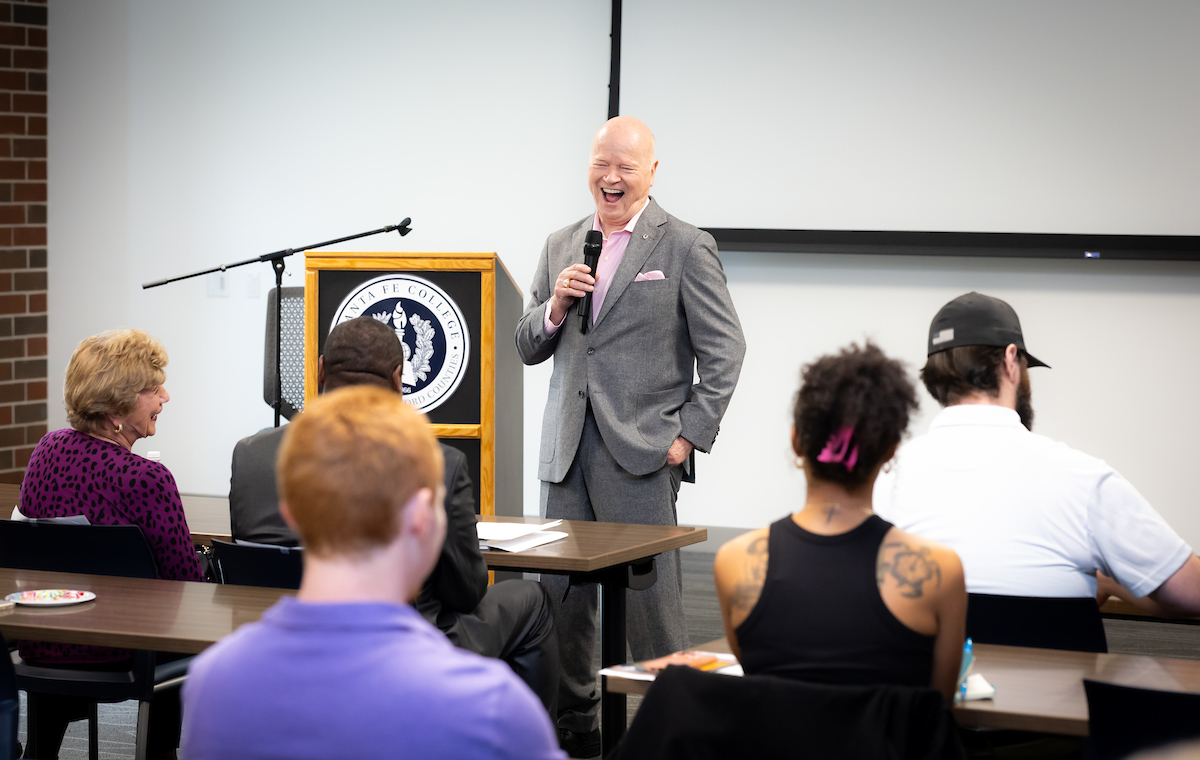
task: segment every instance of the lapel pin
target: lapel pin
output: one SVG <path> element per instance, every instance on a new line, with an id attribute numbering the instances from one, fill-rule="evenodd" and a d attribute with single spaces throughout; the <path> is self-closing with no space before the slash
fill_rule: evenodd
<path id="1" fill-rule="evenodd" d="M 644 240 L 649 238 L 649 237 L 648 233 L 644 233 L 643 236 L 643 238 Z"/>

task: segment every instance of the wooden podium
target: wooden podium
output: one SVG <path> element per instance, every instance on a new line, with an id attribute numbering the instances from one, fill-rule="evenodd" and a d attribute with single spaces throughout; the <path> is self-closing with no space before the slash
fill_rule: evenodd
<path id="1" fill-rule="evenodd" d="M 480 514 L 522 515 L 523 417 L 523 367 L 516 352 L 513 334 L 522 310 L 523 295 L 495 253 L 405 252 L 339 252 L 309 251 L 305 253 L 305 402 L 317 394 L 316 369 L 326 336 L 335 323 L 360 316 L 374 317 L 393 328 L 405 347 L 404 393 L 407 401 L 427 414 L 439 439 L 467 455 Z"/>

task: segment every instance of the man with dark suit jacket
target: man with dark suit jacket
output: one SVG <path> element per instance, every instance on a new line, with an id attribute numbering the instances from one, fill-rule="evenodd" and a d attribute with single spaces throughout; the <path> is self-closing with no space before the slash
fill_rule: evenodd
<path id="1" fill-rule="evenodd" d="M 480 554 L 472 489 L 464 454 L 442 443 L 447 530 L 440 557 L 414 605 L 426 620 L 441 629 L 457 647 L 506 661 L 554 714 L 559 676 L 558 642 L 546 593 L 536 581 L 512 580 L 488 586 L 487 568 Z M 275 428 L 243 439 L 234 447 L 230 496 L 231 525 L 234 539 L 295 547 L 299 539 L 283 520 L 278 508 L 275 463 L 285 428 Z M 370 317 L 361 317 L 338 324 L 327 336 L 323 354 L 318 360 L 318 385 L 323 392 L 350 385 L 373 384 L 402 393 L 403 349 L 392 329 Z"/>
<path id="2" fill-rule="evenodd" d="M 739 376 L 745 343 L 712 236 L 665 213 L 649 195 L 657 166 L 653 136 L 642 122 L 620 116 L 603 125 L 593 140 L 588 181 L 597 212 L 549 236 L 538 263 L 528 308 L 518 323 L 515 344 L 525 364 L 555 359 L 543 424 L 539 468 L 544 516 L 577 520 L 676 525 L 675 499 L 692 448 L 709 451 Z M 597 700 L 591 656 L 597 599 L 595 585 L 567 587 L 567 579 L 549 575 L 542 579 L 555 603 L 564 673 L 558 722 L 563 747 L 575 757 L 598 753 Z M 688 646 L 678 552 L 658 555 L 658 582 L 645 591 L 628 592 L 628 637 L 635 660 L 656 657 Z M 595 274 L 580 262 L 586 234 L 594 229 L 604 234 L 604 244 Z M 587 292 L 594 293 L 587 333 L 581 332 L 579 309 Z"/>

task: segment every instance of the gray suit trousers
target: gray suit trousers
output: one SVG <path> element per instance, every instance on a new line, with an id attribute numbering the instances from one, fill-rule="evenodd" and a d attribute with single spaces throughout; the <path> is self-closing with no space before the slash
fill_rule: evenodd
<path id="1" fill-rule="evenodd" d="M 562 483 L 542 482 L 541 511 L 546 518 L 658 525 L 677 525 L 675 506 L 683 466 L 666 466 L 645 476 L 634 476 L 619 466 L 606 447 L 589 406 L 576 456 Z M 563 673 L 558 696 L 558 727 L 582 734 L 598 728 L 599 697 L 596 672 L 593 664 L 599 589 L 596 584 L 570 586 L 567 576 L 542 574 L 541 581 L 553 603 Z M 683 610 L 681 569 L 677 550 L 657 555 L 658 581 L 644 591 L 627 590 L 627 636 L 632 656 L 638 661 L 659 657 L 687 647 L 689 642 Z"/>

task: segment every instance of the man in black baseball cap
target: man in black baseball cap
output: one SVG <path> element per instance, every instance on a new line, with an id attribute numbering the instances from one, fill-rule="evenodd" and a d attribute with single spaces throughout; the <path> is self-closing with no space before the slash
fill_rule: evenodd
<path id="1" fill-rule="evenodd" d="M 988 346 L 1004 348 L 1014 344 L 1027 361 L 1027 367 L 1049 366 L 1028 353 L 1025 347 L 1023 335 L 1017 314 L 1008 303 L 993 297 L 971 292 L 948 302 L 934 317 L 930 330 L 928 356 L 962 346 Z"/>
<path id="2" fill-rule="evenodd" d="M 1033 415 L 1028 368 L 1048 365 L 1028 353 L 1018 316 L 1008 302 L 972 291 L 945 304 L 934 318 L 927 336 L 927 361 L 920 376 L 931 395 L 943 406 L 927 432 L 902 446 L 890 471 L 876 479 L 874 511 L 900 528 L 952 547 L 961 558 L 971 599 L 968 634 L 980 642 L 1097 650 L 1104 650 L 1104 633 L 1093 597 L 1113 591 L 1159 614 L 1200 614 L 1200 560 L 1131 484 L 1105 462 L 1032 432 Z M 1044 614 L 985 617 L 989 605 L 1013 603 L 1000 597 L 1037 597 L 1057 608 Z M 1062 622 L 1078 612 L 1088 618 L 1073 626 Z M 1022 620 L 999 632 L 996 620 Z M 1026 638 L 1009 638 L 1015 630 Z"/>
<path id="3" fill-rule="evenodd" d="M 1018 316 L 1008 303 L 990 296 L 972 292 L 954 299 L 942 307 L 931 322 L 927 347 L 928 362 L 921 371 L 921 378 L 929 391 L 943 406 L 956 405 L 971 397 L 977 400 L 968 403 L 994 403 L 1014 409 L 1025 428 L 1032 430 L 1034 414 L 1031 402 L 1031 390 L 1027 371 L 1029 367 L 1050 367 L 1027 352 Z"/>

